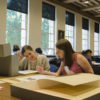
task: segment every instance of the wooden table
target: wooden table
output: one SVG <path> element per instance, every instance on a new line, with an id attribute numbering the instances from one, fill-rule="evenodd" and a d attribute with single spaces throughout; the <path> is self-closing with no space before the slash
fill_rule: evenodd
<path id="1" fill-rule="evenodd" d="M 13 97 L 12 95 L 11 97 L 10 89 L 10 85 L 14 83 L 21 82 L 15 79 L 19 77 L 24 77 L 33 75 L 35 74 L 29 74 L 27 75 L 20 75 L 12 77 L 2 76 L 0 76 L 0 81 L 2 81 L 2 79 L 5 83 L 0 84 L 1 88 L 2 86 L 3 88 L 4 89 L 0 90 L 0 100 L 21 100 L 21 99 Z"/>
<path id="2" fill-rule="evenodd" d="M 8 83 L 2 83 L 4 84 L 0 84 L 0 86 L 4 87 L 2 88 L 4 89 L 0 90 L 0 100 L 22 100 L 17 98 L 16 98 L 12 96 L 11 97 L 10 90 L 10 84 Z"/>
<path id="3" fill-rule="evenodd" d="M 0 77 L 0 78 L 2 82 L 2 78 L 4 82 L 5 82 L 7 83 L 0 84 L 0 86 L 3 86 L 4 87 L 3 90 L 0 91 L 0 100 L 21 100 L 21 99 L 13 97 L 12 95 L 11 97 L 10 90 L 10 85 L 13 83 L 17 83 L 18 82 L 19 83 L 21 81 L 16 80 L 16 78 L 21 77 L 32 76 L 34 74 L 29 74 L 31 75 L 21 75 L 13 77 Z M 36 75 L 36 74 L 35 73 L 35 75 Z"/>

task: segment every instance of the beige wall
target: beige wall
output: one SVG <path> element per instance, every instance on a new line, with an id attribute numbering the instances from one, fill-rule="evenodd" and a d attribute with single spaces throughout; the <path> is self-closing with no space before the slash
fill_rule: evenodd
<path id="1" fill-rule="evenodd" d="M 76 19 L 75 17 L 76 21 L 76 50 L 77 52 L 81 52 L 82 48 L 82 16 L 81 15 L 76 13 Z"/>
<path id="2" fill-rule="evenodd" d="M 30 3 L 29 8 L 29 45 L 31 45 L 34 49 L 38 47 L 41 47 L 41 22 L 42 18 L 41 20 L 42 16 L 42 0 L 30 0 L 30 1 L 29 5 Z"/>
<path id="3" fill-rule="evenodd" d="M 0 0 L 0 44 L 4 44 L 6 39 L 6 10 L 7 6 L 6 5 L 6 0 Z"/>
<path id="4" fill-rule="evenodd" d="M 58 32 L 58 30 L 65 30 L 65 8 L 64 8 L 60 6 L 56 6 L 56 13 L 57 17 L 56 15 L 57 21 L 57 34 Z M 58 38 L 58 34 L 57 35 L 57 40 Z"/>
<path id="5" fill-rule="evenodd" d="M 94 54 L 94 21 L 90 19 L 90 48 Z"/>

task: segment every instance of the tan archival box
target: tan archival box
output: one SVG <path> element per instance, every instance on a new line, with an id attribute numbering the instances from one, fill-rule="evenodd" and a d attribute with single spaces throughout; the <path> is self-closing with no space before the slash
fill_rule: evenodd
<path id="1" fill-rule="evenodd" d="M 11 49 L 10 44 L 0 44 L 0 57 L 5 57 L 11 55 Z"/>
<path id="2" fill-rule="evenodd" d="M 0 57 L 0 75 L 3 76 L 13 76 L 18 75 L 18 56 L 16 55 L 11 55 L 4 57 Z"/>
<path id="3" fill-rule="evenodd" d="M 82 73 L 83 74 L 79 74 L 68 76 L 63 76 L 54 78 L 50 78 L 35 80 L 27 82 L 21 82 L 16 84 L 12 84 L 11 87 L 11 95 L 22 99 L 23 100 L 84 100 L 82 99 L 87 100 L 100 100 L 100 76 L 98 75 Z"/>

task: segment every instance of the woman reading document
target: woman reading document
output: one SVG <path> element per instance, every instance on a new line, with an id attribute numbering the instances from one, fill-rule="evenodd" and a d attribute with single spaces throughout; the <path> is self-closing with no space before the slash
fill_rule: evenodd
<path id="1" fill-rule="evenodd" d="M 79 73 L 94 73 L 91 66 L 88 62 L 86 58 L 82 55 L 81 54 L 74 51 L 72 47 L 70 42 L 68 40 L 64 39 L 60 40 L 56 43 L 56 53 L 58 57 L 62 60 L 61 64 L 57 72 L 53 72 L 45 71 L 43 67 L 38 67 L 38 69 L 37 69 L 39 73 L 44 74 L 52 75 L 56 76 L 63 75 L 67 75 Z"/>

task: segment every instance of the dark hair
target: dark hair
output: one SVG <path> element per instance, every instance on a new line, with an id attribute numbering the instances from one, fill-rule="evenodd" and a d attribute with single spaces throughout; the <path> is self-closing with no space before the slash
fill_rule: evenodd
<path id="1" fill-rule="evenodd" d="M 15 52 L 19 50 L 20 50 L 19 46 L 17 45 L 13 45 L 13 52 Z"/>
<path id="2" fill-rule="evenodd" d="M 86 55 L 86 51 L 84 49 L 81 53 L 82 55 Z"/>
<path id="3" fill-rule="evenodd" d="M 23 56 L 25 52 L 27 50 L 33 51 L 32 47 L 28 45 L 24 45 L 26 46 L 22 47 L 21 53 L 22 53 Z"/>
<path id="4" fill-rule="evenodd" d="M 40 48 L 36 48 L 35 51 L 37 53 L 42 54 L 42 49 Z"/>
<path id="5" fill-rule="evenodd" d="M 88 49 L 86 50 L 86 54 L 91 53 L 92 53 L 92 50 Z"/>
<path id="6" fill-rule="evenodd" d="M 56 48 L 60 49 L 64 51 L 64 65 L 66 65 L 70 67 L 72 65 L 73 61 L 73 55 L 74 51 L 71 44 L 68 40 L 64 39 L 59 40 L 56 44 Z"/>

